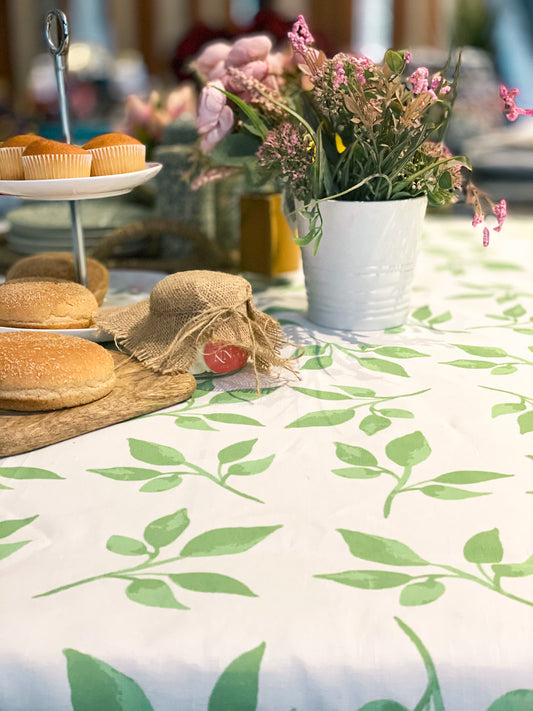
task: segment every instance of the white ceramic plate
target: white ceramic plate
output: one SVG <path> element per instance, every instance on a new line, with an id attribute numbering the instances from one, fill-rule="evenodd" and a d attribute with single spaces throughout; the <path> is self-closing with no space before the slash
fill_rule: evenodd
<path id="1" fill-rule="evenodd" d="M 129 305 L 149 298 L 152 288 L 162 279 L 169 275 L 163 272 L 132 270 L 110 270 L 109 288 L 101 308 Z M 113 341 L 113 336 L 95 327 L 86 329 L 45 329 L 49 333 L 58 333 L 64 335 L 76 336 L 100 343 Z M 27 329 L 0 327 L 0 332 L 23 331 L 43 331 L 43 329 Z"/>
<path id="2" fill-rule="evenodd" d="M 14 181 L 0 180 L 0 193 L 21 198 L 40 200 L 77 200 L 107 197 L 124 194 L 154 177 L 163 168 L 161 163 L 147 163 L 145 170 L 107 176 L 98 176 L 82 178 L 42 180 L 18 180 Z"/>

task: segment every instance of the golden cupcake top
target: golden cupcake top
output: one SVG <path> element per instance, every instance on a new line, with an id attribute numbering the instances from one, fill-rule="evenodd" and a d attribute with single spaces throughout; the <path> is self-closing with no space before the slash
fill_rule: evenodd
<path id="1" fill-rule="evenodd" d="M 38 155 L 54 155 L 63 154 L 67 155 L 72 154 L 86 154 L 87 152 L 81 147 L 75 145 L 43 138 L 39 138 L 29 144 L 24 151 L 23 156 Z"/>
<path id="2" fill-rule="evenodd" d="M 133 137 L 122 133 L 107 133 L 95 137 L 84 144 L 83 148 L 86 150 L 109 147 L 109 146 L 132 145 L 143 145 L 142 143 Z"/>
<path id="3" fill-rule="evenodd" d="M 4 148 L 11 147 L 26 147 L 30 144 L 36 140 L 41 138 L 35 134 L 20 134 L 11 137 L 5 140 L 0 146 L 0 147 Z"/>

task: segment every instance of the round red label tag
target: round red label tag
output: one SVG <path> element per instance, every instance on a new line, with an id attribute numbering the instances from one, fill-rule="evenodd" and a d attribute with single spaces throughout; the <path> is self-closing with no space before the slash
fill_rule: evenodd
<path id="1" fill-rule="evenodd" d="M 210 342 L 205 345 L 203 354 L 206 365 L 215 373 L 226 373 L 240 369 L 245 365 L 248 359 L 248 352 L 244 349 L 237 346 L 225 344 L 221 342 Z"/>

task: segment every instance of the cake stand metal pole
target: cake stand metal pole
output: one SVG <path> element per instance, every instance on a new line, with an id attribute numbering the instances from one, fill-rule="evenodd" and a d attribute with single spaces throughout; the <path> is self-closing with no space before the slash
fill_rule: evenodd
<path id="1" fill-rule="evenodd" d="M 72 142 L 65 85 L 65 77 L 68 51 L 70 40 L 68 24 L 65 14 L 59 9 L 51 10 L 46 19 L 46 37 L 48 48 L 54 59 L 57 84 L 58 88 L 61 123 L 65 141 L 70 144 Z M 77 202 L 72 199 L 69 204 L 71 214 L 72 230 L 72 241 L 74 260 L 75 275 L 78 283 L 87 286 L 87 270 L 82 225 Z"/>

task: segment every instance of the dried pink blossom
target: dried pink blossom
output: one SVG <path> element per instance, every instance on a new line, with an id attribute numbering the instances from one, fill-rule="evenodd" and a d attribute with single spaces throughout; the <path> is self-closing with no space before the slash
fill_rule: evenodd
<path id="1" fill-rule="evenodd" d="M 498 221 L 498 225 L 493 230 L 497 232 L 500 232 L 504 222 L 507 216 L 507 206 L 506 202 L 503 198 L 498 204 L 494 205 L 493 212 L 496 216 Z"/>
<path id="2" fill-rule="evenodd" d="M 485 226 L 483 230 L 483 247 L 488 247 L 489 245 L 489 231 L 488 227 Z"/>
<path id="3" fill-rule="evenodd" d="M 210 152 L 219 141 L 230 132 L 234 124 L 234 117 L 233 112 L 227 104 L 226 96 L 220 89 L 224 88 L 221 80 L 216 80 L 203 88 L 199 98 L 198 111 L 196 121 L 196 127 L 201 138 L 201 149 L 205 152 Z"/>
<path id="4" fill-rule="evenodd" d="M 314 39 L 308 27 L 305 19 L 303 15 L 299 15 L 295 23 L 293 24 L 292 31 L 288 33 L 288 37 L 295 52 L 305 54 L 306 50 L 314 43 Z"/>
<path id="5" fill-rule="evenodd" d="M 504 105 L 504 113 L 507 119 L 512 122 L 516 121 L 520 115 L 533 116 L 533 109 L 523 109 L 517 106 L 515 100 L 520 92 L 518 88 L 508 89 L 502 84 L 499 89 L 499 93 Z"/>
<path id="6" fill-rule="evenodd" d="M 414 94 L 419 94 L 424 93 L 428 91 L 428 69 L 425 67 L 420 67 L 413 72 L 409 78 L 409 81 L 412 85 L 412 90 Z"/>

